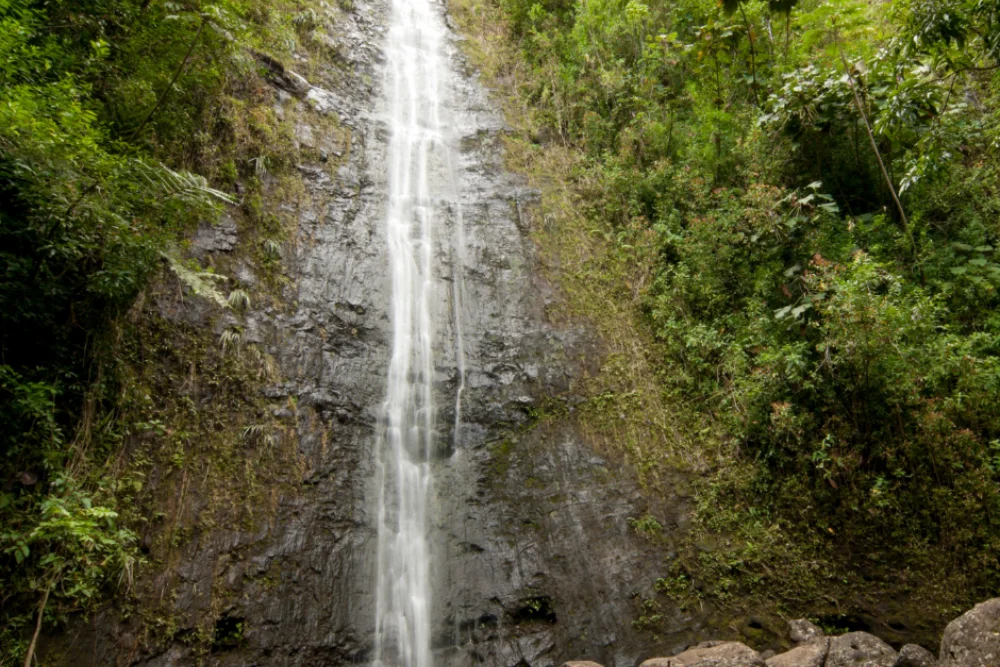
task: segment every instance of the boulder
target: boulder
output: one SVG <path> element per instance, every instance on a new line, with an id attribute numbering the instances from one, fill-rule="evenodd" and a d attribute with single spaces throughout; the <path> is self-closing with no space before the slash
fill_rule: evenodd
<path id="1" fill-rule="evenodd" d="M 767 667 L 757 652 L 738 642 L 726 642 L 717 644 L 711 641 L 711 646 L 702 645 L 685 651 L 669 659 L 679 667 Z M 670 667 L 675 667 L 672 663 Z"/>
<path id="2" fill-rule="evenodd" d="M 286 90 L 299 97 L 305 96 L 313 86 L 302 76 L 293 71 L 285 69 L 285 78 Z"/>
<path id="3" fill-rule="evenodd" d="M 685 648 L 684 650 L 703 649 L 713 648 L 730 642 L 719 640 L 709 640 L 707 641 L 700 642 L 694 646 Z M 681 651 L 677 651 L 674 655 L 681 653 Z"/>
<path id="4" fill-rule="evenodd" d="M 670 658 L 652 658 L 641 663 L 640 667 L 766 667 L 766 663 L 761 658 L 759 654 L 740 642 L 730 642 L 708 641 L 686 650 Z"/>
<path id="5" fill-rule="evenodd" d="M 977 605 L 971 610 L 949 623 L 942 636 L 939 658 L 939 667 L 995 667 L 1000 664 L 1000 598 L 995 598 Z"/>
<path id="6" fill-rule="evenodd" d="M 304 96 L 311 87 L 308 81 L 296 73 L 286 69 L 281 62 L 262 52 L 252 52 L 255 59 L 266 68 L 265 76 L 271 84 L 298 97 Z"/>
<path id="7" fill-rule="evenodd" d="M 926 649 L 918 645 L 912 644 L 907 644 L 902 647 L 893 667 L 937 667 L 937 661 L 934 655 Z"/>
<path id="8" fill-rule="evenodd" d="M 823 630 L 806 619 L 788 620 L 789 634 L 789 638 L 796 644 L 803 644 L 823 639 L 825 635 Z"/>
<path id="9" fill-rule="evenodd" d="M 897 657 L 896 653 L 890 646 L 880 639 L 870 634 L 863 632 L 853 632 L 839 636 L 830 638 L 828 651 L 825 667 L 893 667 Z"/>
<path id="10" fill-rule="evenodd" d="M 680 667 L 680 664 L 675 661 L 671 658 L 665 658 L 662 657 L 658 658 L 654 658 L 648 659 L 641 663 L 639 667 Z"/>
<path id="11" fill-rule="evenodd" d="M 598 663 L 590 661 L 570 661 L 563 663 L 562 667 L 604 667 Z"/>
<path id="12" fill-rule="evenodd" d="M 791 650 L 768 659 L 766 663 L 768 667 L 823 667 L 828 654 L 829 642 L 826 638 L 797 646 Z"/>

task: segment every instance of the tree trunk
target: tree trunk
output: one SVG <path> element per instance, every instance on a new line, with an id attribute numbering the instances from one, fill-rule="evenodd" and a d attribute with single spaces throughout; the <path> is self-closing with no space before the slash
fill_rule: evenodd
<path id="1" fill-rule="evenodd" d="M 37 645 L 37 641 L 42 627 L 44 613 L 52 586 L 54 584 L 50 584 L 48 588 L 46 589 L 40 604 L 34 633 L 28 648 L 24 662 L 22 667 L 31 667 L 31 663 L 34 652 Z"/>

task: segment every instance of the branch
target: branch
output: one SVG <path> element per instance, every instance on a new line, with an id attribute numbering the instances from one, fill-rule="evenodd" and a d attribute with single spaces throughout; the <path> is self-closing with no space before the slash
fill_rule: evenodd
<path id="1" fill-rule="evenodd" d="M 129 139 L 135 139 L 149 122 L 167 99 L 167 94 L 177 81 L 191 57 L 203 29 L 208 21 L 208 16 L 202 16 L 201 21 L 188 49 L 170 82 L 160 95 L 160 98 L 135 130 L 129 135 Z M 92 192 L 100 183 L 99 179 L 95 179 L 66 210 L 66 216 L 69 217 L 84 198 Z"/>
<path id="2" fill-rule="evenodd" d="M 35 650 L 42 626 L 44 613 L 46 607 L 50 592 L 54 583 L 54 580 L 45 591 L 39 607 L 35 630 L 27 651 L 23 667 L 31 667 L 31 661 Z"/>
<path id="3" fill-rule="evenodd" d="M 755 57 L 755 45 L 751 27 L 742 2 L 738 2 L 738 6 L 744 20 L 749 42 L 752 74 L 752 90 L 755 106 L 760 106 L 757 89 L 757 83 Z"/>
<path id="4" fill-rule="evenodd" d="M 208 20 L 208 16 L 203 16 L 196 33 L 183 59 L 168 85 L 162 93 L 154 106 L 145 117 L 138 127 L 129 135 L 129 139 L 135 139 L 163 104 L 169 92 L 175 84 L 186 65 Z M 95 179 L 88 187 L 84 189 L 76 200 L 68 207 L 65 217 L 70 216 L 78 205 L 92 192 L 99 186 L 99 179 Z"/>
<path id="5" fill-rule="evenodd" d="M 149 112 L 140 124 L 136 130 L 131 133 L 130 138 L 135 138 L 148 123 L 156 112 L 160 109 L 170 91 L 173 87 L 186 66 L 190 57 L 191 56 L 205 25 L 208 20 L 208 16 L 203 16 L 197 31 L 188 48 L 182 61 L 178 67 L 168 85 L 164 90 L 155 105 Z"/>
<path id="6" fill-rule="evenodd" d="M 855 104 L 864 124 L 872 148 L 885 181 L 900 215 L 901 226 L 910 243 L 915 258 L 916 255 L 916 245 L 910 230 L 908 220 L 883 160 L 866 114 L 864 110 L 849 66 L 842 50 L 838 44 L 838 50 L 852 91 Z"/>
<path id="7" fill-rule="evenodd" d="M 84 189 L 78 197 L 70 206 L 67 210 L 64 217 L 69 217 L 86 196 L 98 187 L 100 181 L 96 178 L 88 187 Z"/>

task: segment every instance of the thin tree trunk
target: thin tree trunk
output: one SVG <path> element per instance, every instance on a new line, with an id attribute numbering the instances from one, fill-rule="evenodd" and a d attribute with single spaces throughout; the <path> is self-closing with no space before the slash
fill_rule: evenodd
<path id="1" fill-rule="evenodd" d="M 902 228 L 910 243 L 915 258 L 916 255 L 916 244 L 909 227 L 909 223 L 903 207 L 899 199 L 888 171 L 883 160 L 863 106 L 846 58 L 841 49 L 840 54 L 847 76 L 848 81 L 852 91 L 855 104 L 866 130 L 870 143 L 887 186 L 899 213 Z"/>
<path id="2" fill-rule="evenodd" d="M 194 37 L 191 42 L 187 51 L 182 61 L 175 72 L 171 80 L 162 93 L 155 105 L 146 116 L 135 131 L 131 135 L 133 138 L 137 136 L 163 104 L 169 92 L 172 88 L 185 68 L 199 39 L 204 27 L 208 20 L 208 16 L 203 16 L 202 20 Z"/>
<path id="3" fill-rule="evenodd" d="M 42 627 L 44 613 L 50 593 L 53 584 L 50 584 L 44 594 L 39 607 L 35 630 L 27 651 L 23 667 L 31 667 L 32 658 L 37 645 L 37 641 Z"/>
<path id="4" fill-rule="evenodd" d="M 783 52 L 783 62 L 787 62 L 789 46 L 790 44 L 790 18 L 791 10 L 786 14 L 785 31 L 785 40 Z"/>
<path id="5" fill-rule="evenodd" d="M 207 16 L 203 16 L 202 21 L 180 65 L 174 74 L 170 82 L 156 103 L 137 128 L 128 137 L 135 138 L 152 118 L 162 105 L 171 89 L 186 66 L 189 59 L 208 20 Z M 97 188 L 100 182 L 98 178 L 94 180 L 78 197 L 68 208 L 65 217 L 69 217 L 80 203 L 93 191 Z"/>
<path id="6" fill-rule="evenodd" d="M 742 2 L 738 2 L 740 10 L 743 17 L 748 37 L 750 49 L 751 68 L 752 76 L 752 91 L 755 106 L 760 106 L 757 89 L 757 83 L 755 57 L 755 45 L 751 27 Z"/>

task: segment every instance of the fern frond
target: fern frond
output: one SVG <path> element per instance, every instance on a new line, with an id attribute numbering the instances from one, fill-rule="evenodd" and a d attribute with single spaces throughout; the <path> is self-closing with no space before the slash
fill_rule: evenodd
<path id="1" fill-rule="evenodd" d="M 242 437 L 245 439 L 256 439 L 265 433 L 265 426 L 262 424 L 252 424 L 245 427 L 242 432 Z"/>
<path id="2" fill-rule="evenodd" d="M 161 164 L 151 165 L 141 160 L 130 161 L 137 172 L 153 187 L 158 197 L 169 198 L 174 198 L 201 203 L 213 203 L 219 201 L 228 204 L 234 204 L 235 200 L 231 195 L 211 187 L 203 176 L 185 171 L 175 171 Z"/>
<path id="3" fill-rule="evenodd" d="M 255 175 L 260 178 L 264 176 L 268 173 L 268 157 L 264 155 L 249 159 L 254 166 Z"/>
<path id="4" fill-rule="evenodd" d="M 281 247 L 279 242 L 273 239 L 264 239 L 262 243 L 263 251 L 266 259 L 280 259 L 280 249 Z"/>
<path id="5" fill-rule="evenodd" d="M 162 251 L 160 255 L 166 259 L 170 268 L 179 279 L 196 295 L 213 301 L 222 308 L 229 308 L 230 304 L 225 295 L 218 289 L 214 283 L 223 282 L 229 279 L 225 276 L 205 271 L 200 271 L 189 268 L 176 257 Z"/>
<path id="6" fill-rule="evenodd" d="M 268 381 L 272 380 L 278 376 L 278 370 L 277 365 L 271 356 L 262 350 L 258 346 L 254 345 L 248 348 L 249 357 L 256 367 L 258 379 Z"/>
<path id="7" fill-rule="evenodd" d="M 219 339 L 221 351 L 225 354 L 235 352 L 237 353 L 241 350 L 243 342 L 243 333 L 238 327 L 230 327 L 223 331 Z"/>
<path id="8" fill-rule="evenodd" d="M 250 307 L 250 299 L 248 293 L 242 289 L 233 289 L 230 293 L 227 299 L 228 305 L 235 310 L 244 310 Z"/>
<path id="9" fill-rule="evenodd" d="M 269 428 L 263 424 L 253 424 L 245 427 L 242 431 L 242 438 L 249 442 L 259 442 L 263 444 L 266 451 L 270 451 L 275 444 L 276 438 Z"/>

